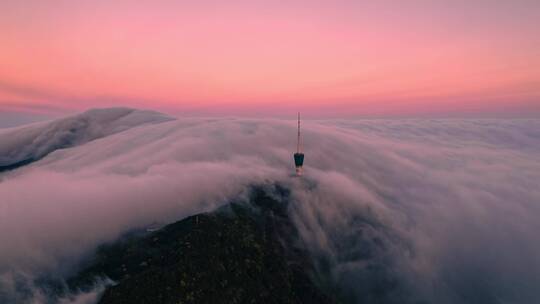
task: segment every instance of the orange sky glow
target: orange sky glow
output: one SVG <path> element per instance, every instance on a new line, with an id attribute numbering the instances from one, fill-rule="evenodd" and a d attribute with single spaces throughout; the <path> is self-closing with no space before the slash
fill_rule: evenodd
<path id="1" fill-rule="evenodd" d="M 417 0 L 409 1 L 136 1 L 28 1 L 1 1 L 0 6 L 0 111 L 33 112 L 72 112 L 94 107 L 123 106 L 150 108 L 175 114 L 212 115 L 285 116 L 300 110 L 314 117 L 471 116 L 540 116 L 540 1 L 462 1 Z"/>

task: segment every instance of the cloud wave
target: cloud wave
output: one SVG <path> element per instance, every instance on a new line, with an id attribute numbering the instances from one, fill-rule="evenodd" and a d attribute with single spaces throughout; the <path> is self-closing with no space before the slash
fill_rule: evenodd
<path id="1" fill-rule="evenodd" d="M 363 120 L 305 121 L 304 126 L 306 161 L 305 180 L 291 178 L 292 156 L 295 146 L 295 125 L 294 121 L 242 119 L 202 119 L 154 120 L 141 115 L 129 128 L 116 129 L 67 149 L 56 150 L 33 164 L 0 175 L 0 299 L 11 300 L 21 296 L 10 284 L 14 281 L 26 282 L 43 274 L 67 275 L 77 261 L 101 242 L 112 240 L 131 228 L 156 222 L 166 223 L 200 211 L 210 210 L 241 193 L 250 184 L 279 182 L 291 188 L 294 200 L 290 211 L 304 240 L 318 262 L 322 280 L 327 284 L 338 287 L 350 302 L 413 303 L 529 303 L 540 297 L 536 286 L 540 286 L 540 239 L 537 233 L 540 229 L 540 137 L 534 130 L 540 129 L 539 120 Z M 0 141 L 0 151 L 26 151 L 10 142 Z M 23 127 L 1 132 L 4 139 Z M 42 143 L 28 151 L 40 151 Z"/>

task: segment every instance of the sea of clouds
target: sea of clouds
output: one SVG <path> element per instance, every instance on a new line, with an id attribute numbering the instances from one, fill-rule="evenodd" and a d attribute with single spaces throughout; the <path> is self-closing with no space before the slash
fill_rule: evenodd
<path id="1" fill-rule="evenodd" d="M 17 169 L 0 173 L 0 302 L 44 302 L 48 301 L 34 285 L 35 279 L 47 275 L 62 277 L 72 274 L 77 263 L 100 243 L 111 241 L 130 229 L 156 223 L 168 223 L 198 212 L 211 210 L 237 196 L 251 185 L 279 182 L 292 189 L 291 215 L 303 239 L 317 263 L 321 283 L 339 289 L 346 301 L 362 303 L 535 303 L 540 297 L 540 120 L 472 120 L 336 120 L 303 122 L 305 176 L 301 179 L 293 177 L 292 154 L 296 147 L 296 122 L 291 120 L 172 118 L 152 112 L 123 109 L 92 110 L 63 120 L 0 130 L 0 165 L 5 166 L 30 158 L 36 161 Z M 62 302 L 94 303 L 100 290 L 88 294 L 76 295 Z"/>

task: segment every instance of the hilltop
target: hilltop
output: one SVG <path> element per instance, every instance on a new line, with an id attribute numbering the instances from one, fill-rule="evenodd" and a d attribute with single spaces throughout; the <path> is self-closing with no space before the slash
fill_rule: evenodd
<path id="1" fill-rule="evenodd" d="M 118 283 L 106 289 L 99 304 L 128 303 L 335 303 L 314 281 L 315 270 L 297 235 L 296 231 L 287 213 L 288 190 L 277 186 L 280 197 L 270 194 L 262 187 L 254 187 L 247 202 L 233 202 L 213 212 L 194 215 L 166 226 L 157 231 L 141 235 L 131 235 L 118 242 L 100 247 L 85 269 L 68 281 L 72 289 L 90 287 L 96 277 L 107 277 Z"/>

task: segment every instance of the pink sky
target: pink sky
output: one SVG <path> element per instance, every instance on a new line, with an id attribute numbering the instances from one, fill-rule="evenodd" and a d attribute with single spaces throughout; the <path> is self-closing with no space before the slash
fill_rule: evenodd
<path id="1" fill-rule="evenodd" d="M 314 117 L 459 116 L 540 116 L 540 0 L 505 1 L 482 0 L 370 1 L 107 1 L 7 1 L 0 2 L 0 112 L 60 113 L 78 111 L 93 107 L 122 106 L 149 108 L 175 114 L 214 115 L 286 116 L 300 110 Z"/>

